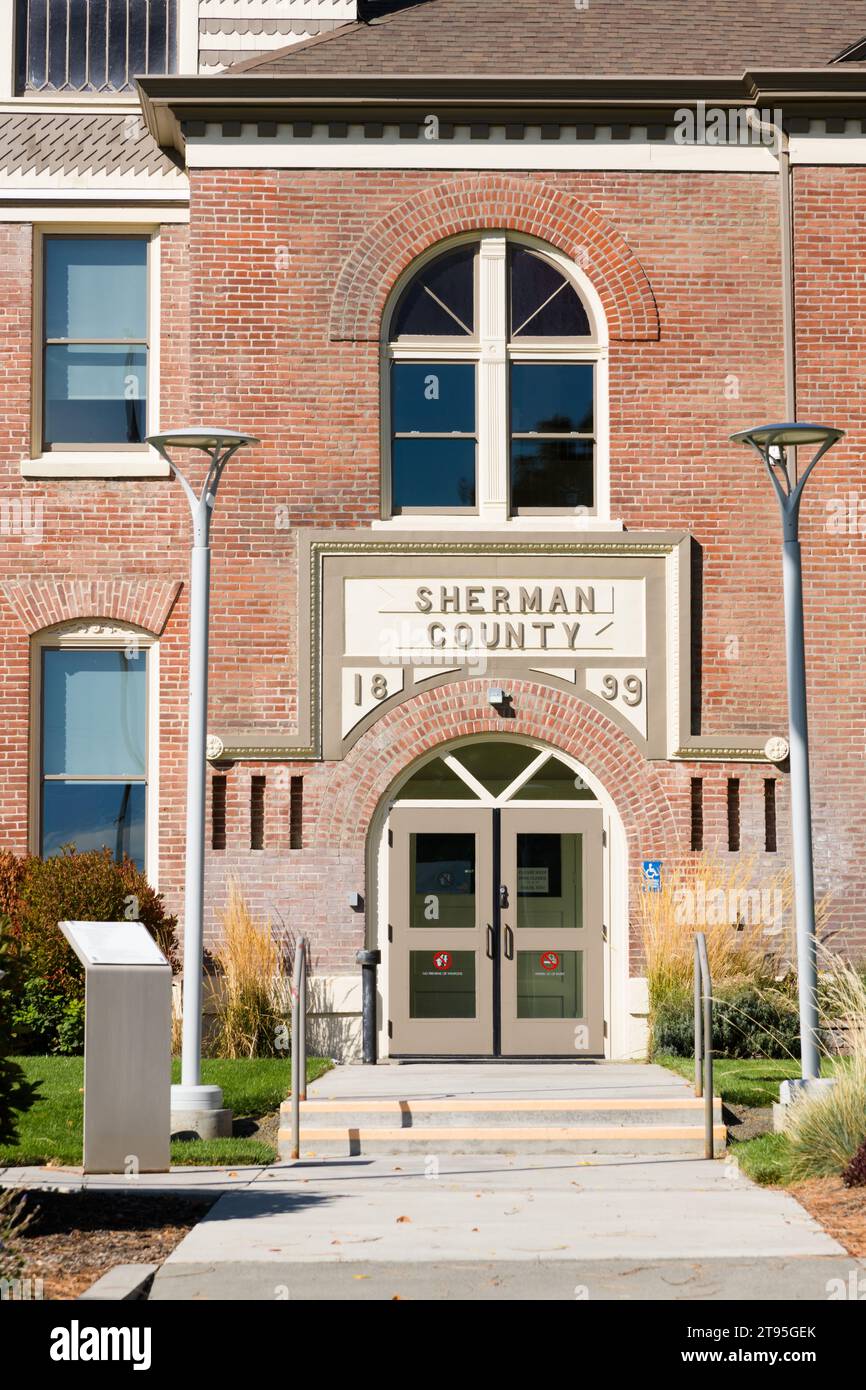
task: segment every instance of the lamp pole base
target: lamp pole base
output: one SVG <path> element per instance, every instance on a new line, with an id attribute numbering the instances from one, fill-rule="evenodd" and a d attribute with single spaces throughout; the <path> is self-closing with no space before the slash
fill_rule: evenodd
<path id="1" fill-rule="evenodd" d="M 780 1100 L 772 1104 L 774 1132 L 783 1132 L 792 1106 L 805 1097 L 827 1091 L 835 1085 L 835 1077 L 802 1079 L 798 1078 L 782 1081 L 780 1088 Z"/>
<path id="2" fill-rule="evenodd" d="M 232 1111 L 223 1107 L 223 1093 L 219 1085 L 195 1085 L 172 1085 L 171 1090 L 171 1133 L 173 1137 L 196 1137 L 204 1139 L 232 1137 Z"/>

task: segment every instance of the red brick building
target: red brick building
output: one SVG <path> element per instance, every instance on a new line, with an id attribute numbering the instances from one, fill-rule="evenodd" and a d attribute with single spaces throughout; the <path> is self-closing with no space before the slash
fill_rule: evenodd
<path id="1" fill-rule="evenodd" d="M 866 506 L 859 483 L 866 328 L 866 25 L 859 5 L 731 4 L 722 11 L 598 0 L 261 1 L 251 19 L 236 5 L 176 0 L 135 68 L 60 32 L 47 48 L 34 9 L 6 0 L 0 95 L 2 290 L 2 845 L 20 851 L 109 842 L 138 857 L 174 909 L 182 909 L 189 516 L 181 491 L 145 435 L 212 421 L 260 439 L 229 465 L 214 514 L 207 893 L 211 937 L 233 873 L 257 910 L 310 937 L 319 1011 L 330 1016 L 334 1048 L 357 1030 L 357 949 L 380 949 L 380 1051 L 626 1055 L 641 1049 L 645 1005 L 634 901 L 647 879 L 702 850 L 756 858 L 758 876 L 784 862 L 788 840 L 787 762 L 768 758 L 767 739 L 787 735 L 778 511 L 758 461 L 728 440 L 735 430 L 777 419 L 815 420 L 847 431 L 810 480 L 803 516 L 816 875 L 843 943 L 857 956 L 866 948 L 863 583 Z"/>

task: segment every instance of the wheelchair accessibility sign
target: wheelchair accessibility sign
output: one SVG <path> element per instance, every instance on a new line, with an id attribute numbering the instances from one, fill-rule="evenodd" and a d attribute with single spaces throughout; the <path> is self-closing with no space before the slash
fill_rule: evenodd
<path id="1" fill-rule="evenodd" d="M 644 860 L 642 863 L 643 889 L 650 891 L 660 891 L 661 881 L 661 861 L 655 860 Z"/>

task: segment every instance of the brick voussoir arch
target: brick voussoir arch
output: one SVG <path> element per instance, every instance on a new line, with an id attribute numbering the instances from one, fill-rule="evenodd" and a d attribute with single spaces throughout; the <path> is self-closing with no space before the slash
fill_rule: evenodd
<path id="1" fill-rule="evenodd" d="M 181 587 L 181 581 L 118 576 L 94 580 L 65 579 L 48 576 L 0 583 L 0 591 L 28 635 L 60 623 L 77 620 L 112 621 L 131 624 L 157 636 L 162 632 Z"/>
<path id="2" fill-rule="evenodd" d="M 360 238 L 339 274 L 330 315 L 329 336 L 332 341 L 379 341 L 382 312 L 395 281 L 413 260 L 438 242 L 462 233 L 500 228 L 540 238 L 579 262 L 595 286 L 605 310 L 611 340 L 655 340 L 660 334 L 658 310 L 648 277 L 625 238 L 600 213 L 539 180 L 491 175 L 481 175 L 440 184 L 419 192 L 389 212 Z"/>
<path id="3" fill-rule="evenodd" d="M 492 713 L 487 698 L 487 682 L 468 680 L 423 691 L 394 707 L 364 734 L 341 762 L 333 764 L 324 781 L 310 833 L 312 843 L 326 843 L 339 850 L 356 850 L 364 844 L 374 812 L 398 776 L 418 758 L 459 738 L 491 735 L 534 738 L 572 756 L 597 777 L 614 802 L 622 818 L 631 852 L 650 829 L 653 842 L 676 846 L 680 841 L 679 820 L 671 803 L 671 781 L 660 767 L 644 758 L 632 742 L 605 715 L 572 695 L 525 679 L 509 682 L 516 715 L 507 721 Z M 647 807 L 653 807 L 653 826 L 647 824 Z"/>

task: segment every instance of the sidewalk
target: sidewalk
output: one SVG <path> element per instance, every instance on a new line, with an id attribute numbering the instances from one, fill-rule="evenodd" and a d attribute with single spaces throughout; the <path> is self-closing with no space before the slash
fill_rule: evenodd
<path id="1" fill-rule="evenodd" d="M 396 1297 L 494 1299 L 825 1299 L 829 1278 L 846 1278 L 857 1265 L 788 1194 L 754 1186 L 726 1163 L 670 1158 L 639 1160 L 613 1157 L 586 1162 L 558 1158 L 498 1159 L 468 1156 L 439 1163 L 433 1159 L 319 1161 L 263 1170 L 244 1190 L 227 1193 L 177 1247 L 156 1276 L 152 1299 L 379 1299 Z"/>
<path id="2" fill-rule="evenodd" d="M 825 1300 L 829 1279 L 847 1280 L 860 1266 L 787 1192 L 755 1186 L 732 1163 L 672 1155 L 437 1153 L 435 1130 L 424 1147 L 403 1156 L 339 1158 L 303 1156 L 299 1163 L 223 1169 L 180 1168 L 163 1175 L 87 1179 L 73 1170 L 36 1168 L 0 1170 L 0 1181 L 38 1186 L 120 1188 L 135 1191 L 223 1192 L 205 1218 L 187 1234 L 156 1274 L 151 1299 L 482 1299 Z M 682 1079 L 653 1066 L 606 1064 L 590 1067 L 445 1067 L 337 1068 L 309 1089 L 315 1099 L 399 1099 L 408 1094 L 433 1100 L 477 1096 L 499 1103 L 530 1094 L 545 1105 L 569 1095 L 591 1106 L 599 1095 L 623 1104 L 658 1101 L 670 1104 L 690 1088 Z"/>

